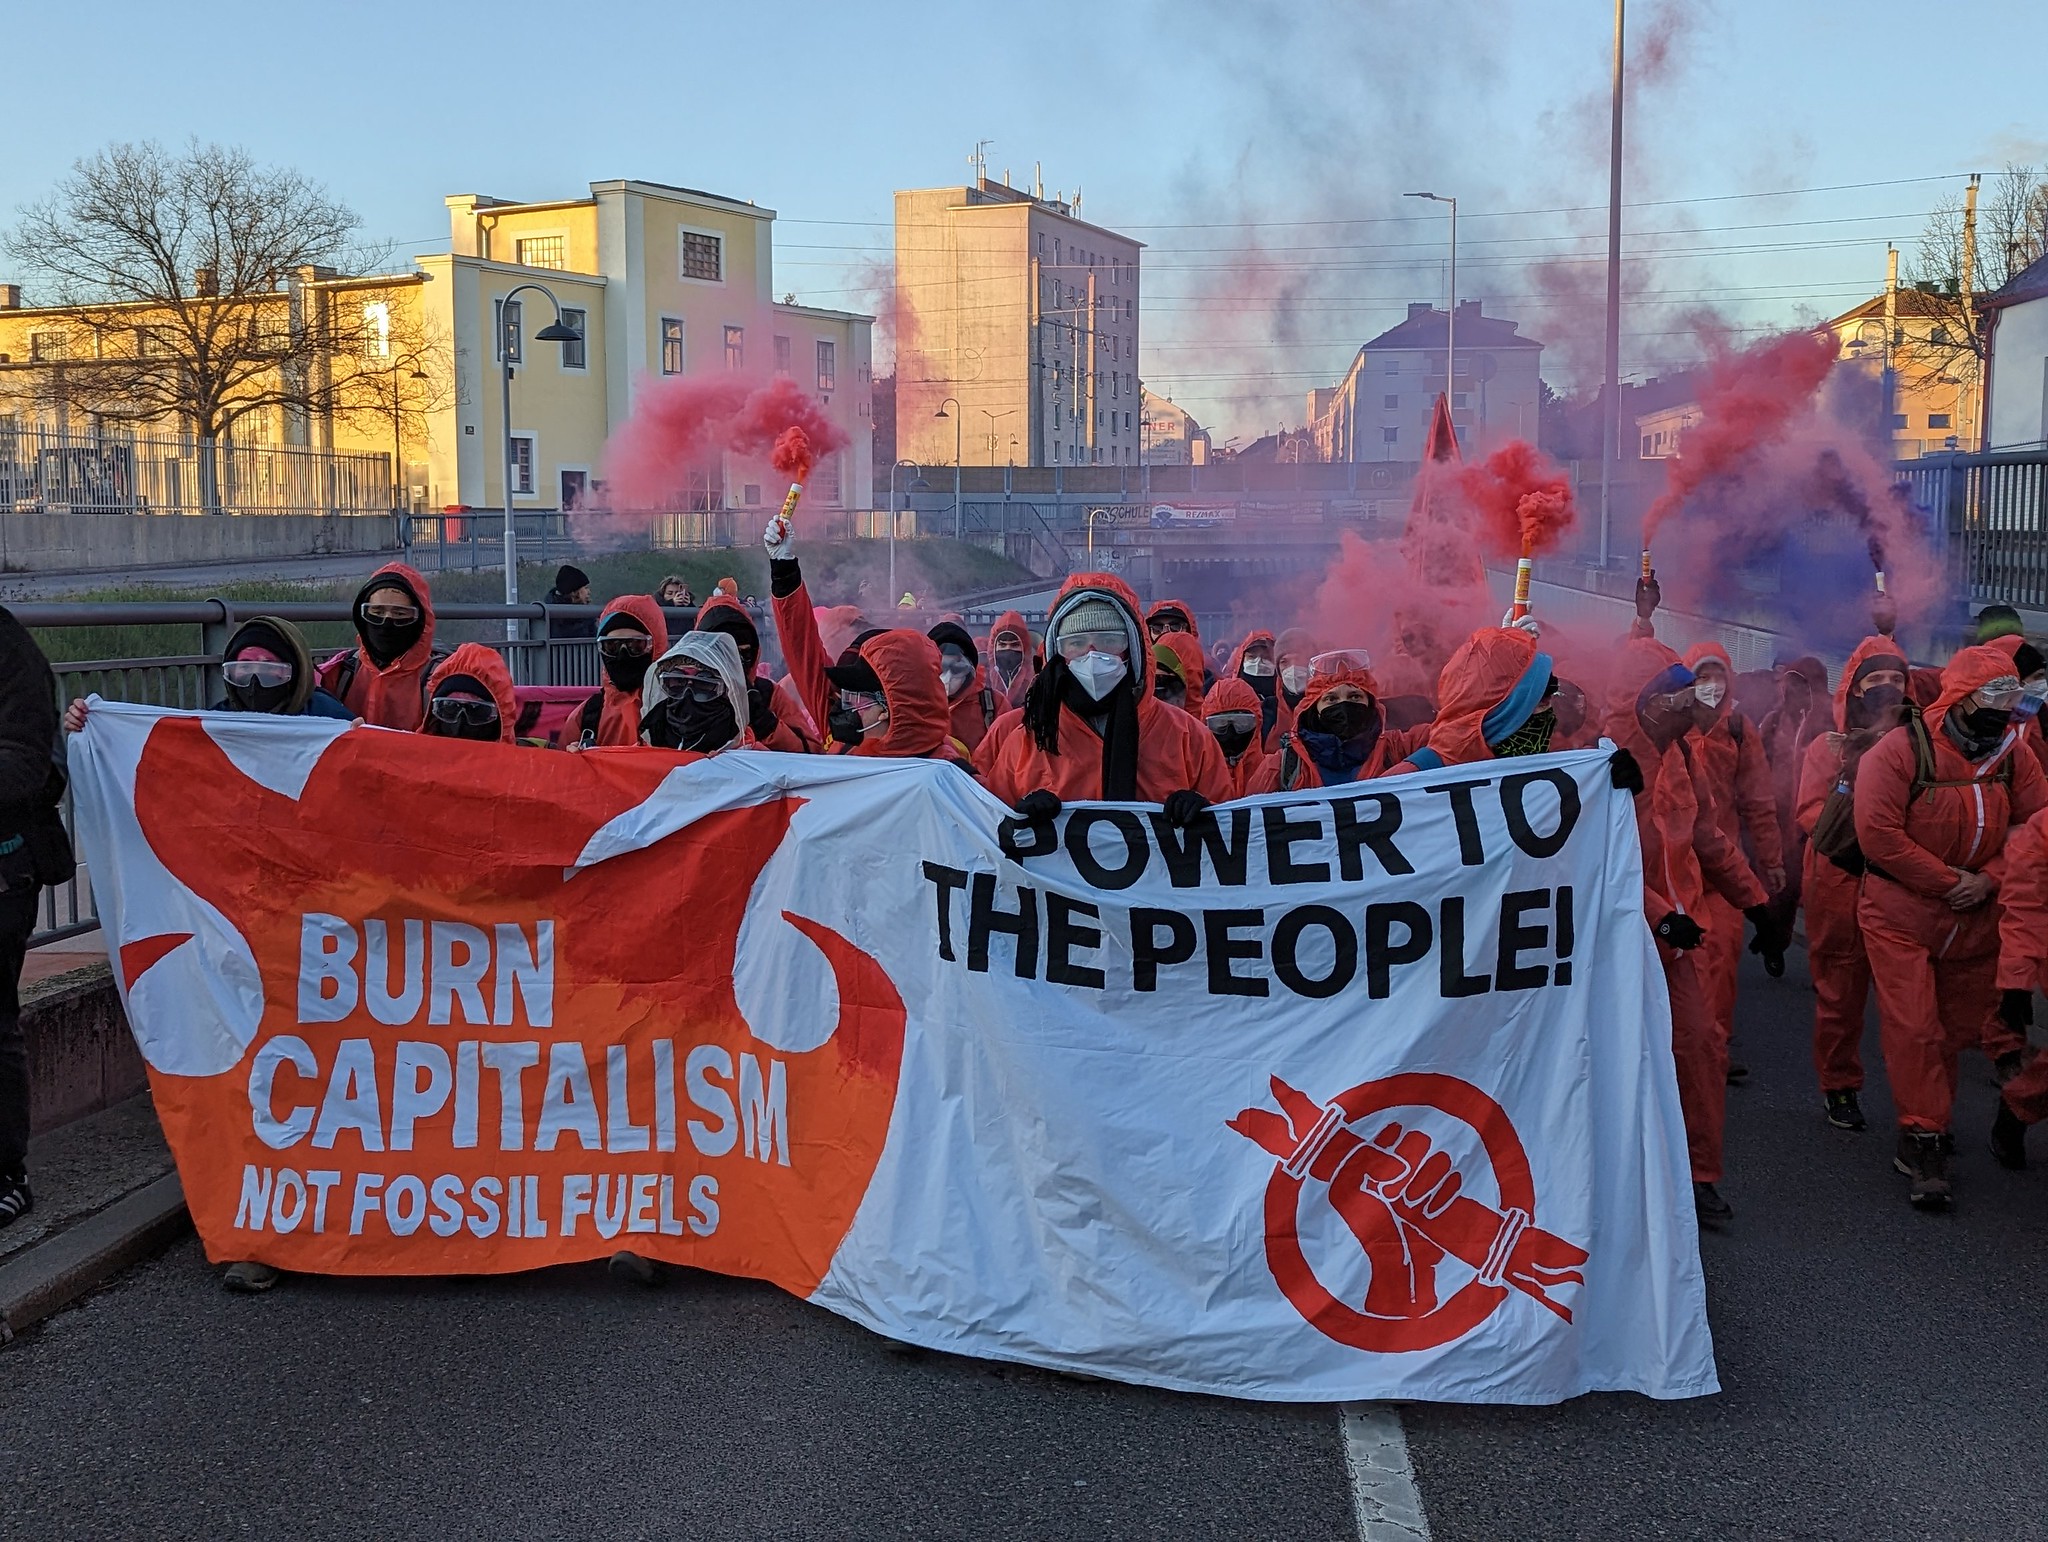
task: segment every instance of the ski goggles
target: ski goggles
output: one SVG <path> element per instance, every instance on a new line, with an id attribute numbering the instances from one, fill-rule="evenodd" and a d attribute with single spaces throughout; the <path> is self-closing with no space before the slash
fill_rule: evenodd
<path id="1" fill-rule="evenodd" d="M 1092 651 L 1120 657 L 1129 656 L 1130 636 L 1122 630 L 1062 633 L 1058 640 L 1058 647 L 1062 657 L 1070 661 L 1082 658 Z"/>
<path id="2" fill-rule="evenodd" d="M 435 721 L 446 725 L 480 728 L 496 724 L 500 716 L 496 703 L 463 696 L 434 697 L 429 707 L 430 714 Z"/>
<path id="3" fill-rule="evenodd" d="M 628 632 L 612 634 L 602 637 L 598 644 L 601 655 L 606 658 L 620 659 L 646 656 L 652 652 L 653 640 L 649 636 Z"/>
<path id="4" fill-rule="evenodd" d="M 1971 700 L 1982 709 L 1994 711 L 2010 711 L 2024 695 L 2024 686 L 2015 674 L 1996 678 L 1978 687 L 1972 694 Z"/>
<path id="5" fill-rule="evenodd" d="M 669 669 L 658 674 L 658 681 L 663 694 L 669 699 L 707 704 L 720 700 L 725 694 L 724 682 L 718 674 L 702 671 Z"/>
<path id="6" fill-rule="evenodd" d="M 1369 650 L 1360 648 L 1332 650 L 1314 655 L 1309 659 L 1309 676 L 1311 680 L 1351 672 L 1365 672 L 1370 670 L 1372 662 Z"/>
<path id="7" fill-rule="evenodd" d="M 241 659 L 223 661 L 221 668 L 224 681 L 229 685 L 245 689 L 253 687 L 278 687 L 289 683 L 293 677 L 294 665 L 284 661 Z"/>
<path id="8" fill-rule="evenodd" d="M 1207 715 L 1205 719 L 1206 725 L 1214 732 L 1252 732 L 1257 719 L 1255 714 L 1238 710 Z"/>

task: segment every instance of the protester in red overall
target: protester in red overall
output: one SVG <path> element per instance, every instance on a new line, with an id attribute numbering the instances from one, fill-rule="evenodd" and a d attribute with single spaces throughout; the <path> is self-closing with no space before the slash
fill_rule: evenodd
<path id="1" fill-rule="evenodd" d="M 1556 722 L 1550 703 L 1556 684 L 1551 656 L 1539 650 L 1536 634 L 1525 625 L 1479 629 L 1449 657 L 1439 677 L 1439 709 L 1434 721 L 1411 734 L 1412 751 L 1392 769 L 1393 774 L 1473 763 L 1495 758 L 1541 753 L 1550 748 Z"/>
<path id="2" fill-rule="evenodd" d="M 1259 713 L 1259 698 L 1241 679 L 1218 679 L 1202 698 L 1202 719 L 1224 756 L 1232 774 L 1237 797 L 1249 794 L 1268 760 L 1256 744 Z"/>
<path id="3" fill-rule="evenodd" d="M 1227 676 L 1241 679 L 1254 690 L 1261 702 L 1261 747 L 1268 752 L 1276 750 L 1281 729 L 1279 718 L 1280 704 L 1276 665 L 1274 656 L 1276 640 L 1273 632 L 1257 629 L 1249 632 L 1233 652 L 1225 672 Z"/>
<path id="4" fill-rule="evenodd" d="M 1157 601 L 1146 610 L 1145 619 L 1148 633 L 1155 643 L 1183 634 L 1193 640 L 1200 667 L 1199 689 L 1206 692 L 1219 678 L 1202 643 L 1194 610 L 1184 602 L 1172 598 Z"/>
<path id="5" fill-rule="evenodd" d="M 1803 891 L 1810 972 L 1816 996 L 1812 1051 L 1830 1125 L 1855 1132 L 1867 1127 L 1859 1096 L 1865 1077 L 1860 1051 L 1871 974 L 1857 912 L 1861 877 L 1815 849 L 1809 840 L 1836 787 L 1852 789 L 1862 756 L 1898 724 L 1905 698 L 1908 664 L 1891 638 L 1871 635 L 1858 644 L 1844 668 L 1834 697 L 1836 731 L 1818 736 L 1809 745 L 1801 771 L 1797 809 L 1798 826 L 1806 838 Z"/>
<path id="6" fill-rule="evenodd" d="M 1154 658 L 1163 663 L 1162 651 L 1172 659 L 1171 668 L 1184 685 L 1182 708 L 1197 717 L 1203 716 L 1203 704 L 1208 674 L 1205 657 L 1198 638 L 1193 633 L 1168 631 L 1153 644 Z"/>
<path id="7" fill-rule="evenodd" d="M 583 705 L 575 720 L 574 743 L 581 747 L 627 747 L 640 743 L 640 705 L 645 677 L 654 660 L 669 650 L 667 623 L 659 604 L 647 595 L 626 595 L 609 602 L 599 618 L 596 631 L 600 663 L 605 676 L 604 686 Z"/>
<path id="8" fill-rule="evenodd" d="M 2044 735 L 2042 708 L 2048 701 L 2048 659 L 2021 635 L 2005 634 L 1991 640 L 1990 645 L 2005 651 L 2014 661 L 2015 673 L 2021 678 L 2023 695 L 2015 710 L 2015 720 L 2020 723 L 2023 743 L 2048 772 L 2048 735 Z"/>
<path id="9" fill-rule="evenodd" d="M 945 620 L 932 625 L 927 634 L 939 650 L 941 678 L 949 704 L 952 738 L 972 753 L 984 738 L 998 716 L 1007 708 L 988 681 L 972 636 L 958 621 Z"/>
<path id="10" fill-rule="evenodd" d="M 826 672 L 839 695 L 827 719 L 833 747 L 854 756 L 943 760 L 972 771 L 972 756 L 952 733 L 953 709 L 945 694 L 938 646 L 926 635 L 907 628 L 871 632 Z"/>
<path id="11" fill-rule="evenodd" d="M 420 731 L 428 736 L 513 744 L 516 739 L 517 703 L 509 670 L 499 652 L 480 643 L 463 643 L 436 668 L 429 682 L 429 709 Z"/>
<path id="12" fill-rule="evenodd" d="M 1031 633 L 1021 614 L 1013 609 L 1000 615 L 988 635 L 987 656 L 984 662 L 987 682 L 999 695 L 1006 710 L 1021 707 L 1036 672 Z"/>
<path id="13" fill-rule="evenodd" d="M 2005 876 L 2000 893 L 2000 941 L 1996 982 L 2000 992 L 1999 1018 L 2008 1029 L 2022 1037 L 2033 1022 L 2034 992 L 2048 983 L 2048 808 L 2012 830 L 2005 850 Z M 2026 1167 L 2025 1134 L 2029 1126 L 2048 1118 L 2048 1055 L 2036 1055 L 2004 1086 L 1990 1136 L 1991 1151 L 2003 1166 L 2017 1170 Z"/>
<path id="14" fill-rule="evenodd" d="M 1377 682 L 1360 654 L 1337 653 L 1321 657 L 1305 686 L 1293 729 L 1282 734 L 1275 750 L 1245 782 L 1247 794 L 1337 786 L 1384 775 L 1423 743 L 1423 730 L 1394 731 L 1387 728 L 1379 703 Z"/>
<path id="15" fill-rule="evenodd" d="M 1213 736 L 1193 716 L 1160 703 L 1153 692 L 1153 660 L 1135 596 L 1120 578 L 1100 573 L 1072 575 L 1061 587 L 1047 624 L 1048 660 L 1027 701 L 1021 725 L 1005 739 L 985 778 L 992 793 L 1035 821 L 1055 818 L 1063 801 L 1083 800 L 1163 803 L 1169 818 L 1185 824 L 1210 803 L 1228 800 L 1235 792 L 1232 775 Z"/>
<path id="16" fill-rule="evenodd" d="M 1691 740 L 1696 762 L 1715 795 L 1716 814 L 1724 834 L 1749 856 L 1753 868 L 1769 895 L 1779 895 L 1788 887 L 1775 785 L 1758 726 L 1744 718 L 1733 699 L 1732 662 L 1721 644 L 1709 641 L 1689 648 L 1683 660 L 1695 674 L 1695 724 Z M 1720 1036 L 1732 1043 L 1741 949 L 1740 918 L 1720 895 L 1708 894 L 1707 938 L 1697 957 Z M 1730 1080 L 1741 1082 L 1748 1072 L 1730 1059 Z"/>
<path id="17" fill-rule="evenodd" d="M 795 695 L 765 676 L 761 667 L 759 630 L 752 616 L 740 601 L 720 589 L 697 610 L 695 630 L 724 633 L 734 638 L 748 692 L 747 715 L 750 736 L 758 747 L 790 753 L 814 753 L 820 748 Z"/>
<path id="18" fill-rule="evenodd" d="M 1862 757 L 1854 787 L 1855 826 L 1866 869 L 1858 911 L 1878 999 L 1882 1047 L 1900 1128 L 1894 1167 L 1911 1180 L 1909 1199 L 1919 1209 L 1944 1210 L 1952 1197 L 1946 1147 L 1960 1049 L 1978 1044 L 1997 1003 L 1999 923 L 1995 899 L 2005 867 L 2004 844 L 2008 828 L 2048 805 L 2048 788 L 2039 765 L 2020 748 L 2011 713 L 2022 693 L 2007 652 L 1982 644 L 1959 651 L 1943 671 L 1941 694 L 1924 720 L 1894 729 Z M 1931 756 L 1931 778 L 1920 775 L 1921 756 Z"/>
<path id="19" fill-rule="evenodd" d="M 1627 641 L 1609 679 L 1605 731 L 1628 758 L 1616 760 L 1617 781 L 1636 790 L 1635 808 L 1645 876 L 1645 915 L 1651 926 L 1670 995 L 1673 1051 L 1691 1162 L 1697 1218 L 1706 1225 L 1724 1224 L 1734 1213 L 1716 1188 L 1722 1174 L 1727 1048 L 1710 1011 L 1695 955 L 1706 935 L 1702 921 L 1710 885 L 1757 926 L 1755 949 L 1767 958 L 1783 958 L 1783 937 L 1763 907 L 1767 895 L 1716 819 L 1712 794 L 1685 740 L 1695 713 L 1694 678 L 1675 653 L 1650 637 Z"/>
<path id="20" fill-rule="evenodd" d="M 1292 731 L 1312 672 L 1312 661 L 1323 649 L 1305 628 L 1292 627 L 1278 634 L 1274 649 L 1278 687 L 1277 727 L 1282 734 Z"/>
<path id="21" fill-rule="evenodd" d="M 426 680 L 436 660 L 433 647 L 434 617 L 429 586 L 416 569 L 395 561 L 378 569 L 357 593 L 352 616 L 360 644 L 335 655 L 319 668 L 319 686 L 343 702 L 355 716 L 372 725 L 411 731 L 421 727 L 427 704 Z"/>

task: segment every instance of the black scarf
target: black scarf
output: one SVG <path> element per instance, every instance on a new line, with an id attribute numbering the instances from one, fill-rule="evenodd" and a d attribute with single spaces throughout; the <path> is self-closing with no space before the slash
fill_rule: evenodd
<path id="1" fill-rule="evenodd" d="M 1035 744 L 1048 755 L 1057 755 L 1060 712 L 1064 708 L 1089 721 L 1100 733 L 1103 743 L 1100 797 L 1106 801 L 1137 801 L 1138 716 L 1136 688 L 1128 675 L 1099 703 L 1088 696 L 1067 668 L 1064 660 L 1054 657 L 1034 679 L 1024 706 L 1024 726 Z"/>

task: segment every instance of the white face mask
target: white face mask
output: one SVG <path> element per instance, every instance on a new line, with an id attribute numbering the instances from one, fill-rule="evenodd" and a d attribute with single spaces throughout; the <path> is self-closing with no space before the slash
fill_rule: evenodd
<path id="1" fill-rule="evenodd" d="M 1275 671 L 1275 666 L 1271 660 L 1254 657 L 1247 657 L 1242 661 L 1241 673 L 1248 677 L 1271 677 Z"/>
<path id="2" fill-rule="evenodd" d="M 1701 704 L 1711 709 L 1718 708 L 1725 697 L 1727 688 L 1725 682 L 1711 679 L 1700 679 L 1695 686 L 1695 698 Z"/>
<path id="3" fill-rule="evenodd" d="M 1310 671 L 1304 666 L 1287 666 L 1280 671 L 1280 677 L 1283 687 L 1291 693 L 1298 695 L 1303 692 L 1308 681 Z"/>
<path id="4" fill-rule="evenodd" d="M 948 698 L 956 697 L 971 681 L 974 667 L 964 662 L 950 663 L 943 665 L 940 674 Z"/>
<path id="5" fill-rule="evenodd" d="M 1069 661 L 1068 669 L 1093 701 L 1100 701 L 1125 678 L 1127 671 L 1126 661 L 1120 657 L 1091 650 L 1078 660 Z"/>

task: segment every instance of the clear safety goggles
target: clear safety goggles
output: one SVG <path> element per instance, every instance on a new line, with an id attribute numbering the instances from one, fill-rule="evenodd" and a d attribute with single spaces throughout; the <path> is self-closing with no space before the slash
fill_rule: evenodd
<path id="1" fill-rule="evenodd" d="M 2010 711 L 2024 695 L 2024 686 L 2015 674 L 1996 678 L 1980 686 L 1971 694 L 1973 703 L 1983 709 L 1993 711 Z"/>
<path id="2" fill-rule="evenodd" d="M 1658 694 L 1649 698 L 1648 707 L 1668 713 L 1690 712 L 1696 702 L 1696 686 L 1689 685 L 1677 690 Z"/>
<path id="3" fill-rule="evenodd" d="M 663 671 L 657 676 L 663 695 L 670 699 L 706 704 L 720 700 L 725 694 L 724 681 L 717 674 L 703 671 L 670 669 Z"/>
<path id="4" fill-rule="evenodd" d="M 1128 634 L 1121 630 L 1062 633 L 1057 643 L 1061 656 L 1070 661 L 1080 659 L 1092 651 L 1124 658 L 1129 654 L 1130 640 Z"/>
<path id="5" fill-rule="evenodd" d="M 653 639 L 647 635 L 626 631 L 622 631 L 601 637 L 598 644 L 601 655 L 607 658 L 619 659 L 646 656 L 652 652 Z"/>
<path id="6" fill-rule="evenodd" d="M 886 707 L 886 698 L 884 694 L 877 692 L 843 690 L 838 693 L 839 704 L 845 712 L 860 714 Z"/>
<path id="7" fill-rule="evenodd" d="M 233 659 L 222 662 L 222 677 L 227 684 L 241 688 L 260 687 L 277 687 L 289 683 L 293 677 L 293 665 L 288 662 L 244 659 Z"/>
<path id="8" fill-rule="evenodd" d="M 500 714 L 495 703 L 465 696 L 446 696 L 433 699 L 429 707 L 430 716 L 438 722 L 451 726 L 484 727 L 498 722 Z"/>
<path id="9" fill-rule="evenodd" d="M 1252 732 L 1256 722 L 1256 715 L 1248 712 L 1230 711 L 1208 715 L 1205 720 L 1212 732 Z"/>
<path id="10" fill-rule="evenodd" d="M 373 599 L 359 607 L 359 616 L 367 622 L 402 625 L 410 624 L 420 619 L 421 612 L 418 607 L 401 602 L 393 603 Z"/>
<path id="11" fill-rule="evenodd" d="M 1368 650 L 1358 648 L 1333 650 L 1313 655 L 1309 661 L 1309 672 L 1311 680 L 1349 672 L 1370 671 L 1372 661 Z"/>

